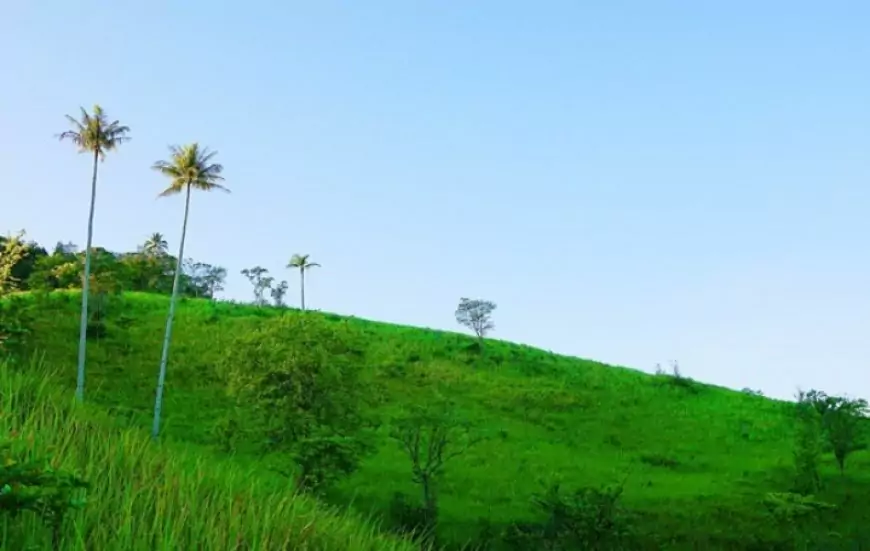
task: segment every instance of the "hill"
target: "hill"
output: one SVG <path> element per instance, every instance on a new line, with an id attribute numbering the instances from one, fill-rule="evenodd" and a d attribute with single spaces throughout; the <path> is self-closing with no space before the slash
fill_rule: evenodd
<path id="1" fill-rule="evenodd" d="M 184 549 L 235 550 L 307 549 L 328 551 L 363 550 L 410 551 L 415 548 L 396 536 L 383 535 L 358 517 L 287 492 L 286 481 L 243 464 L 214 456 L 200 447 L 176 442 L 152 443 L 146 431 L 119 423 L 96 408 L 74 406 L 71 392 L 56 383 L 66 377 L 38 362 L 16 368 L 0 361 L 0 425 L 4 445 L 0 450 L 0 481 L 13 486 L 11 493 L 0 492 L 0 512 L 17 509 L 10 496 L 35 496 L 34 490 L 62 490 L 51 496 L 81 498 L 63 491 L 64 473 L 72 473 L 90 484 L 83 507 L 69 515 L 76 522 L 59 523 L 58 536 L 54 541 L 53 519 L 44 524 L 37 514 L 23 514 L 14 521 L 0 514 L 0 548 L 11 550 L 40 550 L 173 551 Z M 16 481 L 26 483 L 27 489 L 14 488 Z"/>
<path id="2" fill-rule="evenodd" d="M 388 523 L 400 522 L 396 493 L 419 501 L 420 489 L 413 481 L 409 457 L 390 435 L 397 419 L 422 404 L 449 398 L 454 416 L 466 422 L 480 441 L 446 464 L 438 485 L 438 531 L 443 544 L 486 543 L 500 549 L 497 535 L 518 523 L 543 522 L 540 510 L 532 506 L 534 498 L 558 480 L 565 489 L 593 489 L 616 483 L 623 488 L 618 502 L 632 515 L 633 549 L 753 549 L 794 548 L 795 526 L 771 514 L 771 493 L 789 492 L 793 483 L 794 405 L 667 375 L 652 376 L 635 370 L 552 354 L 529 347 L 491 340 L 481 348 L 473 338 L 458 334 L 406 327 L 330 314 L 234 304 L 187 298 L 180 302 L 173 339 L 165 400 L 164 434 L 170 441 L 216 450 L 226 446 L 220 435 L 229 413 L 240 409 L 218 372 L 230 356 L 238 364 L 240 341 L 266 325 L 305 318 L 333 326 L 337 335 L 350 334 L 358 347 L 354 365 L 366 383 L 379 390 L 375 409 L 381 421 L 373 440 L 374 450 L 350 476 L 340 479 L 323 497 L 335 504 L 350 504 L 364 514 L 378 514 Z M 150 426 L 154 389 L 168 299 L 158 294 L 130 293 L 105 296 L 89 348 L 86 399 L 119 426 Z M 37 353 L 46 364 L 64 369 L 57 382 L 70 389 L 74 387 L 79 297 L 74 291 L 14 297 L 30 331 L 17 353 L 21 359 Z M 854 542 L 870 517 L 870 455 L 859 451 L 851 456 L 842 476 L 829 453 L 823 458 L 824 489 L 816 498 L 836 506 L 836 512 L 819 516 L 812 528 L 818 535 L 836 531 L 838 540 Z M 275 462 L 256 451 L 254 439 L 243 434 L 233 448 L 232 464 L 258 466 L 263 477 L 274 477 Z"/>

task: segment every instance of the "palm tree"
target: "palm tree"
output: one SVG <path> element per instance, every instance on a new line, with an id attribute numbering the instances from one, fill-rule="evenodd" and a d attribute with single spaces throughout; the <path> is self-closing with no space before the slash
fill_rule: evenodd
<path id="1" fill-rule="evenodd" d="M 297 268 L 300 270 L 301 284 L 301 309 L 305 311 L 305 271 L 310 268 L 316 267 L 320 267 L 320 264 L 312 262 L 308 262 L 309 254 L 299 255 L 301 254 L 294 254 L 287 266 L 289 268 Z"/>
<path id="2" fill-rule="evenodd" d="M 222 165 L 211 162 L 218 152 L 200 148 L 197 142 L 189 145 L 170 147 L 171 155 L 169 161 L 158 161 L 151 167 L 170 179 L 172 184 L 158 196 L 165 197 L 185 192 L 185 205 L 181 239 L 174 275 L 170 307 L 166 325 L 157 388 L 152 433 L 154 439 L 158 438 L 163 393 L 173 321 L 179 286 L 189 213 L 191 190 L 211 191 L 217 189 L 228 192 L 230 191 L 218 183 L 225 179 L 221 176 L 223 169 Z"/>
<path id="3" fill-rule="evenodd" d="M 91 252 L 98 169 L 98 161 L 104 160 L 106 152 L 113 151 L 121 144 L 129 140 L 129 128 L 120 124 L 118 120 L 110 122 L 99 105 L 95 105 L 91 114 L 81 107 L 81 118 L 77 119 L 69 115 L 65 115 L 72 128 L 57 135 L 60 140 L 70 140 L 76 145 L 80 153 L 93 153 L 93 163 L 90 206 L 89 211 L 84 271 L 82 281 L 82 305 L 81 309 L 77 375 L 76 398 L 79 402 L 83 401 L 85 368 L 87 323 L 88 319 L 88 301 L 91 263 Z"/>
<path id="4" fill-rule="evenodd" d="M 167 253 L 168 244 L 161 233 L 157 232 L 148 237 L 142 248 L 143 252 L 147 255 L 154 256 L 161 256 Z"/>

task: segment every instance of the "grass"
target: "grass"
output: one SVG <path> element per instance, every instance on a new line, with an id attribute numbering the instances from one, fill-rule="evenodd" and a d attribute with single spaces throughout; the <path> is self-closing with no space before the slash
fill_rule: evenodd
<path id="1" fill-rule="evenodd" d="M 58 374 L 37 363 L 22 371 L 0 363 L 0 431 L 5 435 L 15 435 L 24 446 L 18 450 L 21 457 L 49 457 L 54 468 L 72 471 L 91 483 L 86 506 L 70 515 L 64 527 L 63 550 L 174 551 L 181 549 L 240 550 L 304 549 L 309 550 L 407 550 L 414 548 L 396 538 L 380 534 L 359 518 L 286 491 L 286 481 L 215 457 L 194 446 L 166 442 L 155 445 L 144 430 L 135 427 L 116 429 L 103 413 L 73 405 L 70 393 L 57 389 Z M 3 516 L 0 529 L 4 549 L 52 549 L 50 532 L 35 515 L 25 515 L 13 521 Z"/>
<path id="2" fill-rule="evenodd" d="M 467 336 L 311 312 L 364 333 L 368 346 L 360 366 L 387 391 L 381 414 L 387 418 L 438 393 L 453 398 L 460 412 L 486 440 L 449 464 L 440 489 L 440 530 L 444 541 L 458 545 L 476 539 L 482 527 L 535 518 L 529 500 L 548 483 L 560 479 L 566 487 L 597 486 L 626 479 L 623 503 L 638 515 L 638 529 L 654 549 L 745 549 L 747 540 L 781 536 L 762 503 L 768 492 L 788 491 L 791 481 L 793 423 L 790 404 L 727 389 L 554 354 L 501 341 L 488 341 L 484 355 L 474 352 L 474 340 Z M 170 537 L 173 549 L 206 536 L 225 548 L 236 530 L 247 530 L 248 537 L 281 539 L 300 536 L 307 519 L 317 519 L 309 549 L 325 549 L 344 538 L 363 550 L 384 539 L 342 515 L 325 517 L 309 501 L 289 498 L 255 456 L 243 454 L 224 460 L 222 470 L 209 466 L 210 478 L 202 478 L 200 464 L 215 445 L 213 429 L 230 404 L 212 373 L 235 336 L 274 315 L 302 315 L 295 311 L 187 299 L 180 304 L 170 356 L 165 403 L 164 431 L 169 440 L 188 444 L 189 448 L 148 450 L 139 430 L 149 426 L 168 298 L 159 295 L 127 294 L 109 299 L 104 335 L 89 344 L 86 400 L 104 413 L 101 423 L 87 426 L 96 434 L 110 423 L 123 432 L 112 444 L 94 442 L 89 452 L 72 451 L 70 441 L 60 444 L 71 456 L 70 462 L 96 479 L 99 461 L 116 464 L 113 476 L 129 477 L 150 490 L 147 498 L 128 495 L 131 486 L 117 479 L 82 514 L 91 531 L 118 542 L 133 535 L 118 530 L 120 510 L 134 505 L 136 518 L 149 519 L 137 529 L 150 537 Z M 395 492 L 419 494 L 410 477 L 410 464 L 384 429 L 376 454 L 327 496 L 333 504 L 350 504 L 363 515 L 384 515 Z M 74 388 L 78 297 L 74 292 L 15 297 L 31 310 L 33 326 L 29 352 L 40 353 L 47 365 L 64 367 L 52 380 L 69 389 Z M 845 476 L 840 476 L 829 453 L 822 467 L 827 489 L 818 498 L 845 505 L 829 527 L 848 537 L 870 520 L 870 455 L 861 451 L 851 457 Z M 244 521 L 222 517 L 233 508 L 234 481 L 256 480 L 264 488 Z M 154 518 L 190 518 L 192 500 L 205 510 L 196 514 L 202 523 L 164 527 Z M 322 523 L 335 522 L 337 537 L 330 541 Z M 155 464 L 165 465 L 170 475 L 162 477 L 152 469 Z M 166 481 L 181 485 L 176 494 L 167 490 Z M 145 463 L 129 459 L 151 453 Z"/>

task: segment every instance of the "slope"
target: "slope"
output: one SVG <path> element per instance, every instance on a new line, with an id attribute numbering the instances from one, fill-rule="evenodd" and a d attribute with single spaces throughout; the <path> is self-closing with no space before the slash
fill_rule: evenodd
<path id="1" fill-rule="evenodd" d="M 429 399 L 434 391 L 450 396 L 463 416 L 488 438 L 448 465 L 440 487 L 440 531 L 447 542 L 477 541 L 486 527 L 498 530 L 510 523 L 535 519 L 529 500 L 548 483 L 558 479 L 570 487 L 595 487 L 625 479 L 623 503 L 639 516 L 639 528 L 654 548 L 751 548 L 748 542 L 780 537 L 762 502 L 768 492 L 788 491 L 791 481 L 793 426 L 790 404 L 716 387 L 553 354 L 501 341 L 488 341 L 483 355 L 476 351 L 473 339 L 459 334 L 411 328 L 328 314 L 186 299 L 180 305 L 172 348 L 165 408 L 165 432 L 171 439 L 212 446 L 215 423 L 229 406 L 223 389 L 209 374 L 236 337 L 270 317 L 308 315 L 343 322 L 366 336 L 366 353 L 359 366 L 385 386 L 388 398 L 381 411 L 387 419 L 404 409 Z M 88 346 L 88 400 L 105 408 L 118 421 L 148 427 L 167 300 L 160 295 L 128 294 L 109 297 L 104 306 L 105 331 Z M 384 432 L 376 453 L 329 497 L 339 503 L 352 502 L 362 513 L 386 513 L 395 492 L 417 495 L 406 455 Z M 62 381 L 71 388 L 74 377 L 77 294 L 58 292 L 17 298 L 30 305 L 32 331 L 26 351 L 40 353 L 50 365 L 68 366 Z M 844 477 L 836 474 L 832 458 L 825 456 L 826 499 L 842 504 L 846 493 L 853 500 L 833 527 L 844 533 L 868 519 L 868 493 L 849 489 L 870 487 L 870 455 L 855 453 Z"/>
<path id="2" fill-rule="evenodd" d="M 66 514 L 55 539 L 51 526 L 44 524 L 35 511 L 24 513 L 12 521 L 7 515 L 0 516 L 0 549 L 102 550 L 113 551 L 208 549 L 213 551 L 303 549 L 329 551 L 410 551 L 414 547 L 396 537 L 382 534 L 356 516 L 327 507 L 310 498 L 288 494 L 284 480 L 216 456 L 197 446 L 171 442 L 153 443 L 146 431 L 133 427 L 121 427 L 97 408 L 74 406 L 71 390 L 60 388 L 58 373 L 43 363 L 35 362 L 16 369 L 6 362 L 0 362 L 0 434 L 4 435 L 0 458 L 4 459 L 0 472 L 3 484 L 11 484 L 11 493 L 3 493 L 2 512 L 17 509 L 10 496 L 27 495 L 37 487 L 47 491 L 55 486 L 53 472 L 72 473 L 90 484 L 84 506 Z M 32 461 L 40 476 L 34 479 L 27 464 Z M 31 482 L 19 487 L 15 480 Z"/>

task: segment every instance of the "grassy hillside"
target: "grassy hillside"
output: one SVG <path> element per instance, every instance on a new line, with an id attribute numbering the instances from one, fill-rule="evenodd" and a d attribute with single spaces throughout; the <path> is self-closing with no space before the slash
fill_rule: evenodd
<path id="1" fill-rule="evenodd" d="M 289 494 L 283 479 L 233 461 L 218 458 L 197 446 L 178 443 L 153 443 L 146 432 L 132 426 L 124 428 L 94 408 L 74 407 L 71 391 L 60 389 L 56 382 L 66 378 L 36 362 L 16 370 L 6 363 L 0 363 L 0 433 L 18 445 L 1 453 L 7 467 L 30 460 L 47 461 L 53 469 L 74 473 L 91 484 L 84 507 L 71 513 L 68 521 L 62 525 L 63 543 L 52 544 L 52 531 L 34 514 L 24 514 L 14 521 L 0 515 L 0 541 L 4 550 L 37 550 L 176 551 L 180 549 L 239 550 L 307 549 L 328 551 L 363 550 L 410 550 L 414 548 L 395 537 L 384 536 L 358 518 L 324 506 L 309 498 Z"/>
<path id="2" fill-rule="evenodd" d="M 339 316 L 186 299 L 180 305 L 173 339 L 165 400 L 164 434 L 171 440 L 201 446 L 216 445 L 215 428 L 232 404 L 213 373 L 238 336 L 277 316 L 319 316 L 364 336 L 365 350 L 358 366 L 385 391 L 380 411 L 386 422 L 377 440 L 377 450 L 354 475 L 342 481 L 327 497 L 335 503 L 352 503 L 360 512 L 386 515 L 395 492 L 418 496 L 419 490 L 411 480 L 409 459 L 387 434 L 390 419 L 415 404 L 424 403 L 436 393 L 453 399 L 459 412 L 485 440 L 448 464 L 440 493 L 440 534 L 448 544 L 477 540 L 487 526 L 496 531 L 512 522 L 536 520 L 530 500 L 555 479 L 573 489 L 626 481 L 621 502 L 637 516 L 636 528 L 648 549 L 768 549 L 774 540 L 784 540 L 793 528 L 776 524 L 763 503 L 768 492 L 788 492 L 792 481 L 793 405 L 734 391 L 553 354 L 505 342 L 489 341 L 481 355 L 471 338 L 456 334 L 404 327 Z M 106 305 L 104 333 L 89 344 L 86 400 L 101 407 L 119 426 L 149 426 L 168 298 L 156 295 L 128 294 L 110 298 Z M 23 353 L 39 352 L 46 364 L 64 368 L 58 379 L 68 390 L 74 388 L 78 294 L 56 293 L 16 298 L 30 308 L 32 333 Z M 840 476 L 830 455 L 824 457 L 825 492 L 818 497 L 840 507 L 824 524 L 849 540 L 870 518 L 870 455 L 861 451 L 850 457 L 845 476 Z M 258 459 L 242 449 L 231 463 L 256 468 Z M 275 476 L 261 469 L 263 479 Z"/>

